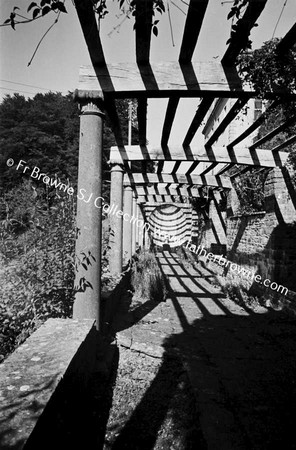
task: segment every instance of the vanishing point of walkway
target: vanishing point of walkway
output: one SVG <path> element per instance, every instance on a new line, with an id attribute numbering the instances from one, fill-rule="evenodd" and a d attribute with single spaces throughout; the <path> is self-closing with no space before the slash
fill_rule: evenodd
<path id="1" fill-rule="evenodd" d="M 169 280 L 170 288 L 167 301 L 159 303 L 150 301 L 123 306 L 115 325 L 120 352 L 118 372 L 122 377 L 123 389 L 130 389 L 131 396 L 135 389 L 142 389 L 141 403 L 136 405 L 131 397 L 129 418 L 121 418 L 119 410 L 116 417 L 118 429 L 117 438 L 107 448 L 151 449 L 156 448 L 183 448 L 228 450 L 245 449 L 296 449 L 296 320 L 287 314 L 260 307 L 253 309 L 241 306 L 224 296 L 222 292 L 212 284 L 213 274 L 201 264 L 196 269 L 179 260 L 176 254 L 164 251 L 156 255 L 162 270 Z M 162 421 L 168 421 L 168 412 L 170 408 L 176 409 L 171 414 L 171 420 L 178 420 L 178 410 L 182 409 L 180 402 L 170 407 L 170 401 L 175 391 L 187 385 L 187 397 L 191 395 L 195 407 L 185 411 L 187 423 L 192 429 L 188 442 L 161 440 L 160 431 Z M 149 439 L 141 440 L 141 425 L 149 428 Z M 143 424 L 142 417 L 149 408 L 154 410 L 147 424 Z M 130 364 L 130 354 L 137 354 L 137 365 Z M 108 423 L 106 439 L 108 443 L 108 429 L 116 425 Z M 117 394 L 116 387 L 113 394 L 115 403 Z"/>

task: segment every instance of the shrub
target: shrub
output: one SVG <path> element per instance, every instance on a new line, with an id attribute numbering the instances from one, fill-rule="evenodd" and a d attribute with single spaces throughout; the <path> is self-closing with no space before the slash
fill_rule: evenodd
<path id="1" fill-rule="evenodd" d="M 164 275 L 161 271 L 154 253 L 144 250 L 135 257 L 132 264 L 132 274 L 131 283 L 136 295 L 137 296 L 159 302 L 165 300 L 167 295 L 166 281 Z"/>
<path id="2" fill-rule="evenodd" d="M 25 339 L 43 322 L 50 317 L 70 317 L 74 296 L 73 286 L 74 274 L 74 263 L 75 227 L 74 221 L 75 209 L 73 198 L 69 196 L 52 198 L 49 203 L 48 193 L 42 190 L 33 192 L 32 186 L 28 182 L 10 191 L 2 200 L 5 205 L 5 215 L 2 208 L 2 214 L 0 226 L 0 261 L 1 265 L 0 276 L 0 322 L 2 323 L 0 339 L 0 352 L 2 358 L 10 352 Z"/>

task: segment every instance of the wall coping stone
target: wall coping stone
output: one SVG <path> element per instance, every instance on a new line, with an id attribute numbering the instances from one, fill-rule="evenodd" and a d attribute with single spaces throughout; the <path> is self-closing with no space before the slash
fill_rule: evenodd
<path id="1" fill-rule="evenodd" d="M 1 414 L 0 429 L 0 448 L 8 448 L 19 449 L 23 448 L 37 421 L 67 370 L 71 362 L 92 328 L 94 323 L 92 319 L 79 320 L 54 318 L 49 320 L 38 329 L 6 359 L 0 366 L 0 410 Z"/>

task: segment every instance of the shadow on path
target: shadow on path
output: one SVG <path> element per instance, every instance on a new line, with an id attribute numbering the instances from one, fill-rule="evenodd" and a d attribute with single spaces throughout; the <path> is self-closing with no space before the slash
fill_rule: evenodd
<path id="1" fill-rule="evenodd" d="M 194 396 L 196 408 L 194 419 L 196 423 L 195 433 L 183 448 L 235 449 L 273 449 L 277 448 L 296 449 L 295 429 L 296 411 L 296 321 L 283 314 L 261 307 L 254 311 L 249 308 L 245 308 L 226 298 L 219 290 L 214 288 L 204 279 L 202 271 L 196 270 L 195 276 L 181 265 L 177 257 L 166 251 L 158 255 L 161 269 L 167 277 L 170 289 L 168 302 L 172 323 L 180 332 L 170 333 L 161 343 L 164 349 L 162 364 L 142 399 L 111 448 L 116 449 L 153 449 L 164 417 L 169 413 L 177 424 L 179 411 L 172 409 L 171 401 L 178 388 L 178 376 L 184 367 L 191 384 L 191 391 Z"/>

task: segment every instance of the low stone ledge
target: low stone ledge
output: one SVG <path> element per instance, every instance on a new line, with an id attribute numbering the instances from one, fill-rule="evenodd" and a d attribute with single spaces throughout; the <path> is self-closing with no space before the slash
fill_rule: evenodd
<path id="1" fill-rule="evenodd" d="M 93 320 L 49 319 L 5 360 L 0 366 L 0 410 L 1 414 L 0 425 L 0 449 L 22 449 L 41 415 L 60 382 L 68 374 L 75 372 L 75 376 L 80 377 L 80 382 L 87 379 L 87 374 L 92 372 L 95 364 L 96 356 L 96 345 L 93 328 Z"/>

